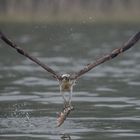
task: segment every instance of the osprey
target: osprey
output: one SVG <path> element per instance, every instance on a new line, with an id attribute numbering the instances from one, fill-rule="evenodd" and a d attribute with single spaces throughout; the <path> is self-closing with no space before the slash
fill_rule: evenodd
<path id="1" fill-rule="evenodd" d="M 71 104 L 71 100 L 72 96 L 73 86 L 74 86 L 77 79 L 95 67 L 105 62 L 114 58 L 120 54 L 121 53 L 127 50 L 133 46 L 140 38 L 140 32 L 138 32 L 134 35 L 125 43 L 119 48 L 114 50 L 110 53 L 101 57 L 95 61 L 87 65 L 82 69 L 75 73 L 71 75 L 69 74 L 63 74 L 61 75 L 59 74 L 47 65 L 46 65 L 41 62 L 36 58 L 30 55 L 22 49 L 19 47 L 5 36 L 1 31 L 0 33 L 0 38 L 7 44 L 11 47 L 15 49 L 18 53 L 25 56 L 40 66 L 48 72 L 55 78 L 57 79 L 59 83 L 60 91 L 62 94 L 63 100 L 64 98 L 64 103 L 67 104 L 68 102 L 69 106 Z M 64 94 L 66 92 L 70 93 L 69 94 L 69 98 L 67 101 Z"/>

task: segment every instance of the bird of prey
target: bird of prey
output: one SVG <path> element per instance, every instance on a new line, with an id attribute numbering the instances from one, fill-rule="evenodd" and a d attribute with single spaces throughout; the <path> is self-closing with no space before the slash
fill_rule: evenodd
<path id="1" fill-rule="evenodd" d="M 71 100 L 72 96 L 73 86 L 74 86 L 77 79 L 78 79 L 86 73 L 97 66 L 105 62 L 114 58 L 125 51 L 132 47 L 140 38 L 140 32 L 138 32 L 134 35 L 126 42 L 119 48 L 114 50 L 110 53 L 101 57 L 93 62 L 92 62 L 87 65 L 82 69 L 75 73 L 71 75 L 66 73 L 61 75 L 55 71 L 47 65 L 46 65 L 41 62 L 36 58 L 35 57 L 30 55 L 25 51 L 18 46 L 10 40 L 1 32 L 0 31 L 0 36 L 1 40 L 2 40 L 11 47 L 15 49 L 16 51 L 22 55 L 23 55 L 31 60 L 40 66 L 48 72 L 55 78 L 58 80 L 60 89 L 60 94 L 61 92 L 64 100 L 64 104 L 71 104 Z M 67 101 L 64 94 L 66 92 L 70 93 L 69 94 L 69 98 Z"/>

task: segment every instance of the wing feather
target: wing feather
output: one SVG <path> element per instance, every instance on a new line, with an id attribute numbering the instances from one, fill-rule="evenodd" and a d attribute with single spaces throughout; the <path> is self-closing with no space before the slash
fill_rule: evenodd
<path id="1" fill-rule="evenodd" d="M 127 42 L 122 45 L 123 46 L 119 48 L 112 51 L 111 53 L 101 57 L 101 58 L 98 59 L 94 62 L 87 65 L 82 69 L 76 73 L 72 76 L 72 79 L 76 79 L 80 77 L 92 69 L 101 64 L 116 57 L 117 56 L 121 53 L 129 49 L 139 41 L 140 37 L 140 32 L 138 32 L 130 38 Z"/>
<path id="2" fill-rule="evenodd" d="M 1 32 L 0 33 L 0 38 L 7 44 L 11 47 L 15 49 L 17 52 L 26 57 L 29 58 L 29 59 L 37 64 L 47 71 L 53 75 L 53 77 L 57 78 L 55 79 L 59 79 L 62 77 L 58 74 L 52 69 L 47 65 L 46 65 L 36 58 L 32 56 L 21 48 L 14 43 L 10 40 Z"/>

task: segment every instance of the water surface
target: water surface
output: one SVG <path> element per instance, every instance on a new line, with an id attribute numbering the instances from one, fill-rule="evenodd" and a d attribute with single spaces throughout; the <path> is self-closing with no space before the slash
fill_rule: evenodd
<path id="1" fill-rule="evenodd" d="M 61 127 L 57 128 L 56 123 L 57 112 L 59 112 L 62 108 L 63 101 L 59 91 L 58 82 L 50 76 L 47 72 L 26 58 L 18 54 L 1 41 L 0 42 L 0 138 L 6 140 L 27 140 L 31 139 L 44 140 L 57 140 L 65 139 L 65 137 L 71 137 L 72 140 L 122 140 L 136 140 L 140 139 L 140 61 L 140 41 L 135 47 L 111 61 L 101 65 L 86 74 L 79 80 L 74 88 L 73 99 L 73 105 L 75 109 Z M 4 32 L 12 39 L 23 48 L 46 64 L 47 64 L 60 73 L 69 72 L 71 73 L 79 70 L 86 64 L 118 47 L 140 28 L 138 25 L 129 25 L 121 24 L 117 25 L 91 24 L 77 24 L 61 25 L 55 24 L 51 25 L 43 24 L 17 24 L 1 23 Z"/>

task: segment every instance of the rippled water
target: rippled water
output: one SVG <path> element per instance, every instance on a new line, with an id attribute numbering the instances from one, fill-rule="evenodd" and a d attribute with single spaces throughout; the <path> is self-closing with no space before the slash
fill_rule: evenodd
<path id="1" fill-rule="evenodd" d="M 56 126 L 56 120 L 57 114 L 62 108 L 63 101 L 59 91 L 59 89 L 57 81 L 41 68 L 24 57 L 19 55 L 1 41 L 0 42 L 0 138 L 4 140 L 26 140 L 32 139 L 45 140 L 59 140 L 63 139 L 96 140 L 120 140 L 124 139 L 131 140 L 140 140 L 140 60 L 140 42 L 132 49 L 112 61 L 106 63 L 94 69 L 82 77 L 74 88 L 73 99 L 73 104 L 75 109 L 70 115 L 62 126 L 58 128 Z M 123 24 L 117 25 L 88 25 L 84 24 L 78 25 L 65 25 L 25 24 L 13 24 L 1 23 L 1 26 L 8 36 L 33 55 L 56 70 L 62 73 L 67 72 L 73 72 L 79 70 L 84 65 L 94 60 L 100 56 L 109 52 L 113 49 L 118 47 L 133 34 L 139 29 L 139 25 L 127 25 Z"/>

